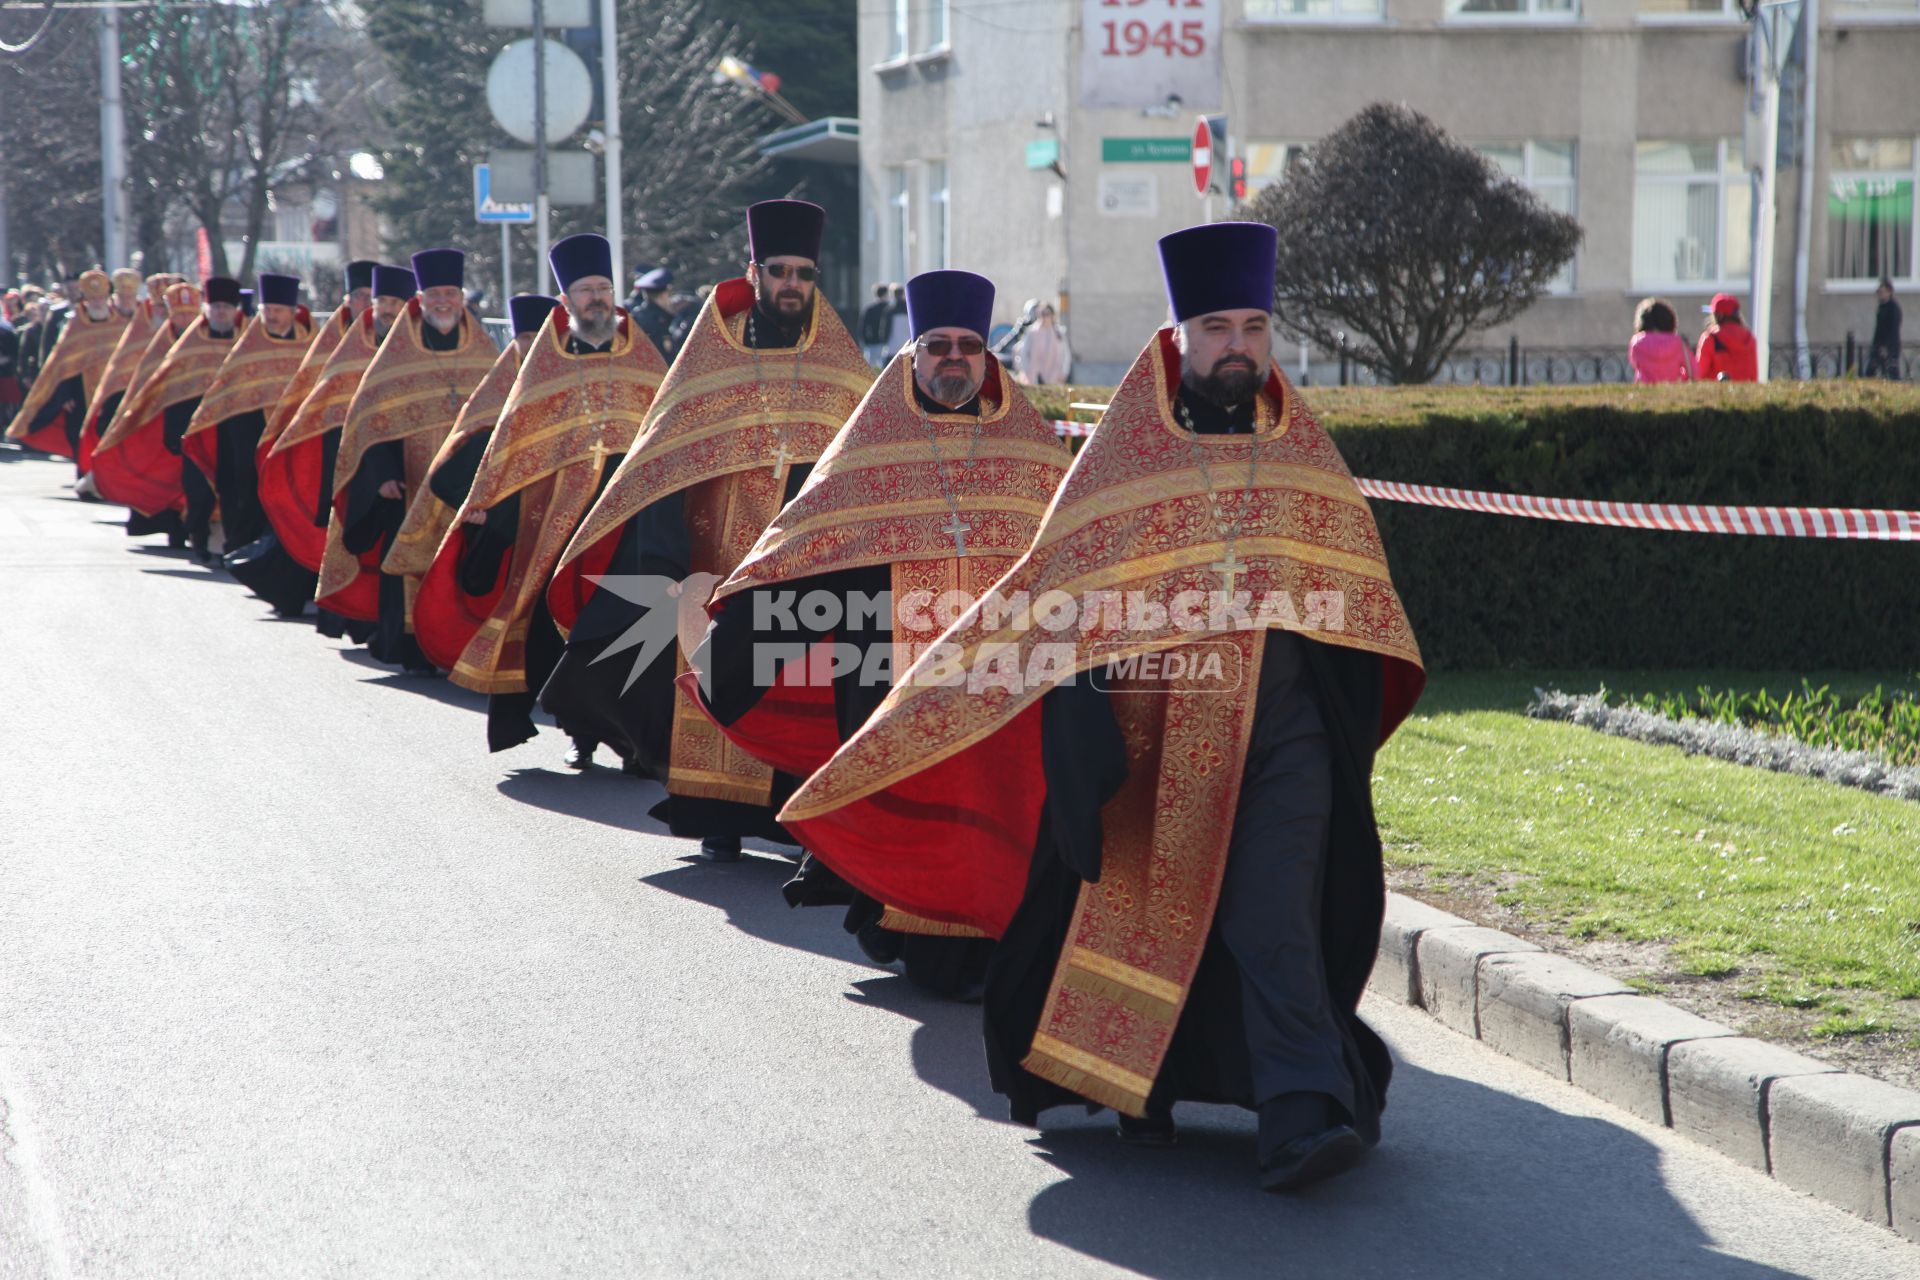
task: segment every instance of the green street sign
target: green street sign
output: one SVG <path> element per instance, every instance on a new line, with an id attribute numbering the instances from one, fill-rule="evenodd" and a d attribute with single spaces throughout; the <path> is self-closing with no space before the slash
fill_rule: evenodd
<path id="1" fill-rule="evenodd" d="M 1030 170 L 1048 169 L 1058 160 L 1060 149 L 1058 138 L 1045 138 L 1027 142 L 1025 152 L 1025 165 Z"/>
<path id="2" fill-rule="evenodd" d="M 1102 139 L 1102 162 L 1107 163 L 1191 163 L 1191 139 L 1175 137 L 1141 138 L 1110 138 Z"/>

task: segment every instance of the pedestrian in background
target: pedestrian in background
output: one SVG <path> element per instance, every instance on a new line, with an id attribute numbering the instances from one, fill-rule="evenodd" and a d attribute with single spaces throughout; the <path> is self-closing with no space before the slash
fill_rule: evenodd
<path id="1" fill-rule="evenodd" d="M 1901 339 L 1902 311 L 1895 301 L 1891 278 L 1882 276 L 1876 294 L 1878 303 L 1865 376 L 1897 380 L 1901 379 Z"/>
<path id="2" fill-rule="evenodd" d="M 906 293 L 903 285 L 896 283 L 890 286 L 891 298 L 885 342 L 886 346 L 884 359 L 889 359 L 905 345 L 911 336 L 906 304 Z"/>
<path id="3" fill-rule="evenodd" d="M 1671 305 L 1659 298 L 1647 298 L 1638 306 L 1635 318 L 1635 332 L 1629 344 L 1629 359 L 1634 371 L 1634 380 L 1639 383 L 1693 382 L 1695 375 L 1693 361 L 1687 340 L 1677 333 L 1677 316 Z"/>
<path id="4" fill-rule="evenodd" d="M 1027 385 L 1065 385 L 1072 362 L 1065 332 L 1058 326 L 1055 309 L 1050 303 L 1038 306 L 1035 322 L 1019 340 L 1014 349 L 1018 381 Z"/>
<path id="5" fill-rule="evenodd" d="M 1757 341 L 1743 322 L 1738 299 L 1723 292 L 1714 296 L 1706 310 L 1712 317 L 1710 325 L 1702 334 L 1696 355 L 1697 376 L 1700 381 L 1756 382 L 1758 377 Z"/>
<path id="6" fill-rule="evenodd" d="M 638 307 L 630 310 L 630 318 L 646 335 L 663 357 L 671 360 L 669 330 L 674 317 L 667 305 L 669 291 L 673 281 L 673 272 L 664 268 L 655 268 L 639 278 L 636 283 L 636 291 L 642 299 Z"/>
<path id="7" fill-rule="evenodd" d="M 891 353 L 887 345 L 892 309 L 892 286 L 887 281 L 874 284 L 872 300 L 862 309 L 859 325 L 859 336 L 869 362 L 878 368 L 887 362 Z"/>

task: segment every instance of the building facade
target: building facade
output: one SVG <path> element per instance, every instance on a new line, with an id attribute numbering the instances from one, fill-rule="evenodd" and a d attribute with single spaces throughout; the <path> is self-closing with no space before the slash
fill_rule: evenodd
<path id="1" fill-rule="evenodd" d="M 1584 244 L 1551 293 L 1510 325 L 1468 338 L 1469 347 L 1623 349 L 1640 298 L 1666 296 L 1696 333 L 1700 308 L 1717 291 L 1746 296 L 1751 285 L 1756 180 L 1748 159 L 1763 144 L 1749 76 L 1753 27 L 1731 0 L 883 0 L 861 8 L 861 260 L 865 285 L 947 265 L 982 271 L 999 285 L 997 320 L 1012 321 L 1028 297 L 1059 302 L 1070 331 L 1078 381 L 1106 381 L 1122 369 L 1164 314 L 1153 242 L 1158 235 L 1233 209 L 1225 192 L 1205 202 L 1194 193 L 1190 148 L 1197 114 L 1221 112 L 1248 192 L 1283 178 L 1291 157 L 1374 101 L 1401 101 L 1426 115 L 1583 225 Z M 1920 161 L 1920 0 L 1821 1 L 1808 147 L 1798 43 L 1790 45 L 1780 137 L 1771 335 L 1777 352 L 1792 357 L 1798 294 L 1808 343 L 1833 345 L 1871 330 L 1876 280 L 1887 274 L 1902 293 L 1916 288 L 1914 197 Z M 1802 161 L 1813 167 L 1802 232 Z"/>

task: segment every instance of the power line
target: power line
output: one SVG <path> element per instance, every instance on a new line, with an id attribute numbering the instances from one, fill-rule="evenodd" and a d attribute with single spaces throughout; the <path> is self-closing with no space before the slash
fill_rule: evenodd
<path id="1" fill-rule="evenodd" d="M 9 56 L 19 56 L 27 53 L 37 46 L 50 29 L 57 15 L 53 0 L 44 0 L 40 25 L 23 43 L 14 43 L 0 39 L 0 53 Z"/>

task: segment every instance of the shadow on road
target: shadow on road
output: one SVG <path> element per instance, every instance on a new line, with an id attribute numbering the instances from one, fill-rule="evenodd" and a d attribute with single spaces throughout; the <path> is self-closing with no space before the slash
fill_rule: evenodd
<path id="1" fill-rule="evenodd" d="M 519 768 L 502 778 L 496 787 L 501 795 L 520 803 L 630 831 L 662 835 L 669 834 L 665 825 L 649 816 L 648 812 L 664 795 L 659 783 L 628 777 L 616 767 L 599 766 L 580 774 L 561 766 L 566 739 L 557 733 L 543 735 L 534 742 L 552 741 L 553 763 L 551 768 Z"/>
<path id="2" fill-rule="evenodd" d="M 811 953 L 859 964 L 866 964 L 851 937 L 839 927 L 840 911 L 788 907 L 779 887 L 794 874 L 794 864 L 777 855 L 761 853 L 750 846 L 749 856 L 737 863 L 716 865 L 696 860 L 643 878 L 642 883 L 725 912 L 729 924 L 755 938 Z M 688 854 L 693 855 L 696 845 L 689 841 Z"/>
<path id="3" fill-rule="evenodd" d="M 338 651 L 342 660 L 378 674 L 362 682 L 427 698 L 444 704 L 481 712 L 486 710 L 486 695 L 462 688 L 440 677 L 408 674 L 378 660 L 361 648 L 345 648 Z"/>
<path id="4" fill-rule="evenodd" d="M 230 586 L 236 585 L 235 580 L 220 571 L 197 567 L 188 569 L 160 568 L 142 568 L 141 572 L 146 575 L 171 577 L 180 579 L 223 584 Z"/>
<path id="5" fill-rule="evenodd" d="M 916 987 L 900 974 L 855 981 L 845 998 L 860 1005 L 909 1017 L 920 1024 L 911 1037 L 911 1056 L 915 1072 L 922 1081 L 970 1105 L 981 1118 L 1007 1122 L 1007 1103 L 992 1092 L 983 1048 L 980 1006 L 946 999 Z M 838 924 L 838 911 L 830 917 Z"/>
<path id="6" fill-rule="evenodd" d="M 1253 1117 L 1231 1108 L 1181 1107 L 1181 1143 L 1164 1152 L 1125 1147 L 1112 1136 L 1111 1116 L 1084 1120 L 1079 1115 L 1031 1140 L 1038 1155 L 1071 1176 L 1040 1193 L 1028 1207 L 1033 1234 L 1146 1276 L 1168 1278 L 1264 1274 L 1313 1277 L 1463 1275 L 1593 1280 L 1684 1276 L 1692 1280 L 1791 1280 L 1791 1273 L 1717 1253 L 1684 1207 L 1662 1185 L 1659 1150 L 1632 1132 L 1600 1119 L 1572 1116 L 1484 1086 L 1397 1064 L 1384 1144 L 1360 1170 L 1298 1197 L 1271 1196 L 1256 1189 Z"/>

